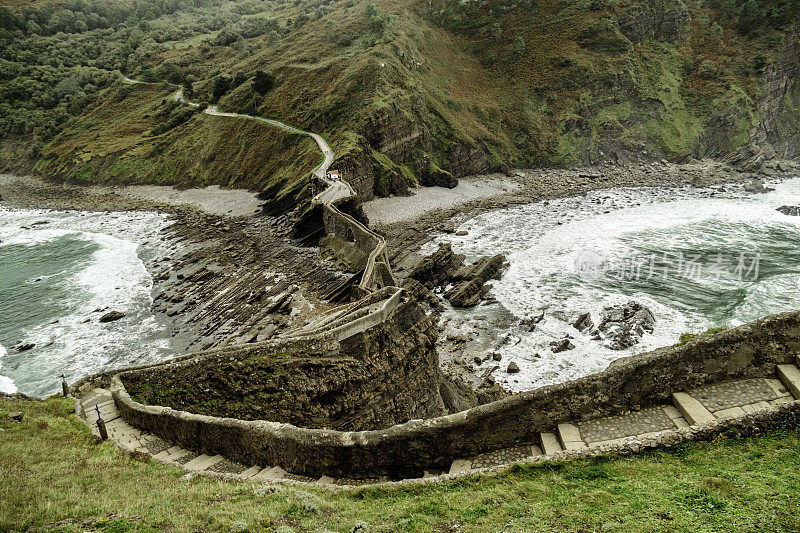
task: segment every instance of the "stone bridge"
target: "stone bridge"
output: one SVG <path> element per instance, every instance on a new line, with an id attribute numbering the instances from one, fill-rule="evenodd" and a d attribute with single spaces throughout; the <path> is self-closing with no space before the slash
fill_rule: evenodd
<path id="1" fill-rule="evenodd" d="M 79 417 L 98 433 L 97 408 L 113 442 L 123 449 L 196 472 L 233 479 L 271 482 L 282 480 L 340 485 L 450 477 L 501 468 L 508 464 L 668 446 L 685 440 L 706 439 L 729 433 L 745 435 L 771 429 L 800 427 L 800 312 L 779 314 L 714 335 L 700 335 L 689 343 L 619 360 L 599 374 L 522 393 L 454 414 L 435 416 L 438 361 L 430 344 L 437 334 L 436 326 L 404 291 L 395 286 L 382 237 L 336 206 L 354 193 L 347 182 L 328 180 L 325 174 L 334 156 L 322 137 L 256 117 L 208 110 L 208 114 L 257 120 L 315 138 L 326 159 L 313 173 L 329 186 L 313 200 L 322 206 L 326 231 L 360 250 L 363 266 L 358 286 L 361 298 L 273 341 L 234 346 L 181 357 L 156 365 L 127 369 L 86 378 L 71 388 Z M 211 415 L 168 406 L 192 404 L 203 412 L 205 395 L 193 385 L 215 380 L 225 382 L 242 375 L 241 383 L 230 383 L 244 398 L 230 407 L 231 412 L 254 409 L 251 397 L 274 407 L 275 421 Z M 316 426 L 303 428 L 290 422 L 298 409 L 307 409 Z M 339 384 L 337 400 L 326 393 L 309 399 L 316 386 L 326 388 L 334 381 Z M 145 405 L 132 398 L 131 386 L 138 395 L 160 398 L 160 405 Z M 377 428 L 333 429 L 350 427 L 355 417 L 364 417 Z M 408 422 L 392 423 L 383 413 L 397 411 Z M 280 403 L 286 390 L 299 391 L 293 401 Z M 260 397 L 267 382 L 278 392 Z M 348 402 L 347 390 L 358 395 L 358 402 Z M 365 384 L 361 389 L 347 389 L 356 382 Z M 222 374 L 208 375 L 216 367 Z"/>

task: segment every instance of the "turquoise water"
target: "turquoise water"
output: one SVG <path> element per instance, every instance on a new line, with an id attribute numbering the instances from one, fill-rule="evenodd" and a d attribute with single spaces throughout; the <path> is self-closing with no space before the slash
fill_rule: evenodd
<path id="1" fill-rule="evenodd" d="M 772 313 L 800 309 L 800 217 L 788 216 L 775 210 L 782 205 L 800 205 L 800 178 L 770 185 L 776 190 L 766 194 L 749 194 L 739 186 L 709 189 L 622 189 L 591 193 L 585 196 L 497 211 L 463 221 L 458 228 L 468 231 L 466 236 L 443 236 L 441 240 L 452 241 L 454 249 L 471 257 L 504 252 L 511 263 L 502 280 L 494 282 L 493 295 L 517 320 L 545 311 L 545 318 L 533 333 L 514 326 L 486 344 L 520 366 L 521 373 L 511 376 L 501 371 L 494 376 L 511 389 L 524 390 L 571 379 L 603 370 L 613 359 L 675 343 L 683 333 L 742 324 Z M 628 350 L 614 351 L 570 326 L 580 313 L 590 312 L 596 324 L 604 307 L 632 299 L 649 306 L 656 318 L 655 332 L 644 335 L 640 344 Z M 485 306 L 469 311 L 449 310 L 451 332 L 467 333 L 479 316 L 492 316 L 493 307 Z M 553 355 L 548 344 L 569 334 L 577 348 Z"/>
<path id="2" fill-rule="evenodd" d="M 144 264 L 163 254 L 164 244 L 159 234 L 166 222 L 162 215 L 151 213 L 88 213 L 68 211 L 15 210 L 0 206 L 0 392 L 18 392 L 40 397 L 60 391 L 60 374 L 65 373 L 68 382 L 110 368 L 160 360 L 169 354 L 169 336 L 166 326 L 150 311 L 152 280 Z M 106 324 L 99 323 L 98 318 L 111 309 L 127 313 L 122 320 Z M 21 351 L 16 348 L 25 344 L 35 344 L 32 349 Z"/>

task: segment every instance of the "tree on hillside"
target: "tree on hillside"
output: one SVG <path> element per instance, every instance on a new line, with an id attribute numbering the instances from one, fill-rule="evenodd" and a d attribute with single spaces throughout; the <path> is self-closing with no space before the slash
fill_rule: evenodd
<path id="1" fill-rule="evenodd" d="M 276 79 L 274 74 L 258 70 L 255 73 L 253 80 L 253 90 L 260 95 L 264 95 L 274 88 Z"/>
<path id="2" fill-rule="evenodd" d="M 230 89 L 231 81 L 231 77 L 224 75 L 222 75 L 215 78 L 213 86 L 212 97 L 214 101 L 218 100 Z"/>
<path id="3" fill-rule="evenodd" d="M 239 35 L 234 45 L 237 52 L 238 58 L 242 59 L 246 58 L 249 54 L 249 50 L 248 48 L 247 41 L 240 35 Z"/>

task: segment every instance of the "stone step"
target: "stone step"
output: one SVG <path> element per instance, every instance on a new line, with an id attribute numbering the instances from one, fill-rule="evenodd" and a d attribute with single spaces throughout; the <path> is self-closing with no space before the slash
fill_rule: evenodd
<path id="1" fill-rule="evenodd" d="M 183 465 L 185 469 L 198 472 L 206 470 L 215 464 L 223 460 L 225 458 L 221 455 L 210 456 L 206 455 L 200 455 Z"/>
<path id="2" fill-rule="evenodd" d="M 689 426 L 689 424 L 680 412 L 672 405 L 664 405 L 662 409 L 672 421 L 678 428 L 685 427 Z"/>
<path id="3" fill-rule="evenodd" d="M 558 435 L 559 441 L 564 450 L 570 451 L 584 449 L 588 447 L 588 446 L 581 437 L 579 428 L 575 425 L 570 423 L 562 423 L 558 425 Z"/>
<path id="4" fill-rule="evenodd" d="M 457 459 L 452 462 L 449 472 L 451 474 L 461 473 L 469 471 L 471 468 L 471 461 L 467 459 Z"/>
<path id="5" fill-rule="evenodd" d="M 155 458 L 159 460 L 170 461 L 174 461 L 180 457 L 188 453 L 188 451 L 179 446 L 173 446 L 153 456 Z"/>
<path id="6" fill-rule="evenodd" d="M 777 370 L 778 375 L 782 382 L 789 390 L 795 399 L 800 399 L 800 370 L 795 364 L 787 364 L 783 365 L 778 365 Z"/>
<path id="7" fill-rule="evenodd" d="M 672 393 L 672 400 L 674 405 L 690 425 L 694 425 L 711 422 L 715 420 L 714 415 L 709 411 L 697 400 L 685 392 Z"/>
<path id="8" fill-rule="evenodd" d="M 258 481 L 264 481 L 280 479 L 284 478 L 288 474 L 285 470 L 278 466 L 273 467 L 267 467 L 261 470 L 258 474 L 255 475 L 250 479 Z"/>
<path id="9" fill-rule="evenodd" d="M 259 466 L 258 465 L 250 467 L 239 475 L 243 477 L 241 478 L 247 479 L 251 478 L 260 472 L 263 469 Z"/>
<path id="10" fill-rule="evenodd" d="M 563 451 L 563 448 L 561 446 L 555 433 L 548 432 L 544 432 L 540 434 L 540 442 L 543 455 L 552 455 Z"/>

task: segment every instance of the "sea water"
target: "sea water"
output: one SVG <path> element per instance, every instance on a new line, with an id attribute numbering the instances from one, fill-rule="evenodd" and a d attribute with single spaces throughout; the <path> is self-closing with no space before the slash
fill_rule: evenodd
<path id="1" fill-rule="evenodd" d="M 42 397 L 60 391 L 60 373 L 71 383 L 87 375 L 113 368 L 162 360 L 169 355 L 169 335 L 166 325 L 151 312 L 152 279 L 144 264 L 164 253 L 165 244 L 160 232 L 168 222 L 163 214 L 138 212 L 92 213 L 88 212 L 14 209 L 0 205 L 0 391 Z M 125 313 L 125 317 L 116 322 L 100 323 L 99 318 L 111 309 Z M 19 350 L 23 345 L 35 345 L 27 350 Z"/>
<path id="2" fill-rule="evenodd" d="M 784 205 L 800 205 L 800 178 L 772 184 L 775 190 L 765 194 L 752 194 L 735 185 L 722 188 L 635 188 L 593 192 L 583 196 L 494 211 L 461 222 L 456 227 L 467 232 L 465 236 L 443 235 L 436 240 L 452 242 L 454 250 L 474 259 L 483 255 L 503 253 L 511 264 L 501 280 L 493 282 L 492 294 L 498 302 L 468 310 L 449 309 L 445 314 L 446 334 L 472 334 L 486 351 L 498 351 L 503 359 L 494 376 L 508 388 L 519 391 L 568 380 L 601 371 L 618 358 L 678 342 L 683 333 L 704 331 L 713 327 L 732 327 L 770 314 L 800 308 L 800 217 L 787 215 L 775 210 Z M 636 300 L 650 308 L 657 319 L 653 333 L 645 333 L 640 344 L 626 350 L 611 350 L 606 342 L 594 339 L 571 326 L 579 314 L 589 311 L 596 325 L 605 306 Z M 481 322 L 511 312 L 505 330 L 480 329 Z M 576 349 L 553 354 L 549 343 L 569 335 Z M 521 320 L 544 312 L 544 318 L 531 333 Z M 515 361 L 522 371 L 512 375 L 505 371 L 509 362 Z"/>

